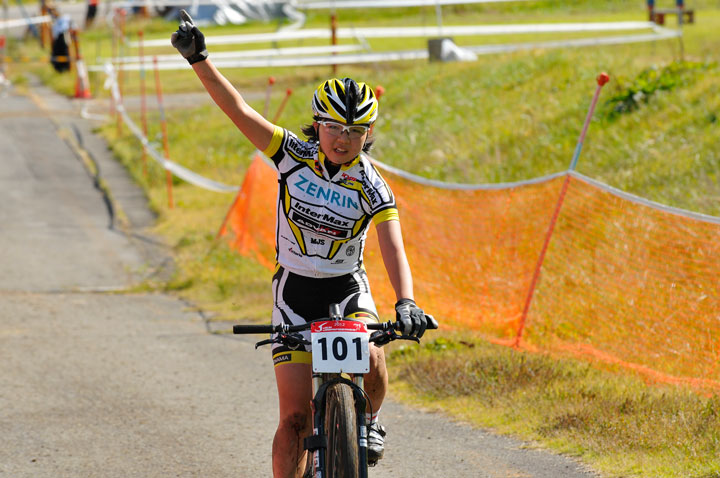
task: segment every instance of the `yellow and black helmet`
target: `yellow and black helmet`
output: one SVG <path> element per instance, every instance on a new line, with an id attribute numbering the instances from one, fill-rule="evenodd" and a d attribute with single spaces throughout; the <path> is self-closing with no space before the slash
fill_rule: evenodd
<path id="1" fill-rule="evenodd" d="M 334 78 L 323 82 L 315 91 L 312 102 L 313 115 L 317 119 L 329 119 L 349 124 L 371 124 L 376 121 L 378 110 L 378 101 L 372 89 L 366 84 L 362 82 L 358 83 L 349 78 L 338 79 Z"/>

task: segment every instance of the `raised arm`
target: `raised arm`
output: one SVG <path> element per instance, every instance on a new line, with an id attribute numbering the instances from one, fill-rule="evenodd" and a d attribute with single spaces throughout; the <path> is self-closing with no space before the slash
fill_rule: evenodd
<path id="1" fill-rule="evenodd" d="M 181 22 L 177 31 L 172 34 L 171 43 L 186 58 L 214 101 L 248 139 L 260 150 L 265 150 L 270 143 L 274 129 L 274 125 L 248 105 L 242 96 L 217 69 L 208 58 L 204 36 L 194 24 L 191 17 L 185 10 L 181 10 Z"/>

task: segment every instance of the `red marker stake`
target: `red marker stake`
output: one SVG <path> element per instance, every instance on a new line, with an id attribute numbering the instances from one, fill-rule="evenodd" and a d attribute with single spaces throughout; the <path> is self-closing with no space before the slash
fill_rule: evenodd
<path id="1" fill-rule="evenodd" d="M 576 147 L 570 167 L 570 170 L 574 170 L 576 167 L 587 131 L 592 117 L 602 88 L 605 84 L 609 82 L 609 75 L 603 71 L 596 79 L 598 85 L 585 120 L 583 128 Z"/>
<path id="2" fill-rule="evenodd" d="M 288 101 L 290 96 L 292 93 L 292 89 L 287 89 L 286 91 L 286 95 L 281 104 L 275 116 L 272 121 L 273 124 L 277 123 Z"/>
<path id="3" fill-rule="evenodd" d="M 146 101 L 145 74 L 144 57 L 144 33 L 141 29 L 138 33 L 139 46 L 140 80 L 141 119 L 143 134 L 147 140 L 148 134 L 147 114 Z M 144 177 L 148 178 L 147 161 L 147 149 L 144 143 L 143 145 L 142 155 L 143 173 Z"/>
<path id="4" fill-rule="evenodd" d="M 157 56 L 154 56 L 153 59 L 158 105 L 160 116 L 163 141 L 164 157 L 167 162 L 170 158 L 169 151 L 169 144 L 167 128 L 167 122 L 165 116 L 165 112 L 163 104 L 162 87 L 160 79 Z M 169 209 L 174 209 L 174 204 L 172 186 L 172 175 L 169 169 L 165 167 L 166 179 L 166 185 L 168 200 L 168 205 Z"/>
<path id="5" fill-rule="evenodd" d="M 565 178 L 556 207 L 553 213 L 537 263 L 534 272 L 526 299 L 518 328 L 514 342 L 514 346 L 518 348 L 526 323 L 527 317 L 532 301 L 547 250 L 569 186 L 571 176 L 569 173 Z M 588 128 L 602 88 L 609 80 L 609 75 L 603 72 L 597 78 L 597 82 L 598 86 L 596 90 L 581 133 L 569 171 L 573 171 L 577 163 Z"/>
<path id="6" fill-rule="evenodd" d="M 377 100 L 378 100 L 384 95 L 385 91 L 384 87 L 380 85 L 377 85 L 375 89 L 375 92 Z"/>
<path id="7" fill-rule="evenodd" d="M 268 85 L 266 90 L 265 103 L 263 113 L 263 117 L 267 118 L 269 110 L 269 106 L 272 89 L 273 86 L 275 82 L 275 78 L 271 75 L 268 80 Z"/>

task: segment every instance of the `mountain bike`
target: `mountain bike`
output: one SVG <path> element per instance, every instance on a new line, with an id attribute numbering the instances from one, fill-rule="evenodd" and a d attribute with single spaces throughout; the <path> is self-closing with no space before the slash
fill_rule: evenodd
<path id="1" fill-rule="evenodd" d="M 342 318 L 338 304 L 332 304 L 329 311 L 329 317 L 298 325 L 281 324 L 277 325 L 233 325 L 233 334 L 273 334 L 272 338 L 255 343 L 255 347 L 278 343 L 294 348 L 302 344 L 311 346 L 312 356 L 312 380 L 313 398 L 311 403 L 313 427 L 313 434 L 304 439 L 304 448 L 309 451 L 304 478 L 368 478 L 366 406 L 372 411 L 372 405 L 364 389 L 364 375 L 370 371 L 370 342 L 380 346 L 399 339 L 420 342 L 417 337 L 399 334 L 400 327 L 398 322 L 370 323 Z M 437 322 L 428 314 L 429 329 L 437 329 Z M 310 330 L 311 339 L 310 343 L 298 332 Z"/>

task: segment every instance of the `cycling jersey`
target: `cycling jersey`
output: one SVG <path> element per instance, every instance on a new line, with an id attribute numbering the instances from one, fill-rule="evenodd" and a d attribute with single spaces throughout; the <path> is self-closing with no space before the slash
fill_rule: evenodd
<path id="1" fill-rule="evenodd" d="M 325 156 L 319 149 L 318 143 L 302 141 L 296 135 L 282 128 L 276 127 L 270 144 L 264 152 L 275 164 L 278 172 L 279 190 L 277 204 L 276 251 L 278 264 L 290 271 L 303 276 L 320 278 L 338 276 L 354 272 L 362 267 L 362 254 L 371 218 L 376 224 L 389 220 L 397 219 L 398 215 L 394 197 L 389 187 L 369 160 L 361 154 L 349 163 L 343 165 L 331 176 L 324 164 Z"/>

